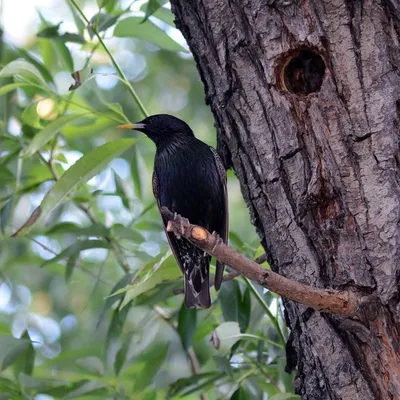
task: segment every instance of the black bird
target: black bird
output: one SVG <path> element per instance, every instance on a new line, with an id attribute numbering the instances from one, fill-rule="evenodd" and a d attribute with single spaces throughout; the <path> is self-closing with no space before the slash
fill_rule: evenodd
<path id="1" fill-rule="evenodd" d="M 212 232 L 216 231 L 226 244 L 228 235 L 228 213 L 226 175 L 225 169 L 215 149 L 196 138 L 192 130 L 184 121 L 166 114 L 150 116 L 135 124 L 121 125 L 121 129 L 132 129 L 140 131 L 147 135 L 156 145 L 153 178 L 153 192 L 157 202 L 159 210 L 164 206 L 170 210 L 187 218 L 192 223 L 203 227 Z M 209 266 L 211 257 L 185 239 L 176 237 L 173 233 L 166 232 L 169 243 L 176 260 L 184 275 L 185 306 L 189 308 L 197 307 L 208 308 L 211 304 L 209 289 Z M 217 291 L 221 287 L 224 265 L 217 261 L 214 286 Z M 162 216 L 165 230 L 168 221 Z"/>

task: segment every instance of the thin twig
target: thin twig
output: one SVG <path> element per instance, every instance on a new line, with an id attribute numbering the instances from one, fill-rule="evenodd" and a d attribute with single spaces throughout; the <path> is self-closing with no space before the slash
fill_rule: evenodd
<path id="1" fill-rule="evenodd" d="M 224 243 L 220 237 L 216 234 L 211 234 L 205 229 L 199 226 L 190 224 L 189 220 L 173 213 L 164 206 L 161 210 L 164 217 L 168 219 L 167 231 L 186 238 L 192 243 L 218 260 L 239 272 L 249 279 L 254 281 L 266 288 L 290 300 L 298 302 L 320 311 L 324 311 L 340 315 L 366 318 L 361 309 L 371 304 L 372 298 L 355 292 L 316 288 L 287 278 L 272 271 L 261 267 L 258 264 L 238 253 Z"/>
<path id="2" fill-rule="evenodd" d="M 265 253 L 261 255 L 255 259 L 253 260 L 258 264 L 262 264 L 268 260 L 268 257 L 266 253 Z"/>
<path id="3" fill-rule="evenodd" d="M 192 371 L 194 375 L 198 375 L 200 372 L 200 365 L 196 354 L 192 347 L 190 347 L 187 352 L 190 362 L 192 369 Z M 208 398 L 207 394 L 202 392 L 201 394 L 200 392 L 200 400 L 208 400 Z"/>
<path id="4" fill-rule="evenodd" d="M 139 97 L 126 77 L 124 73 L 104 42 L 101 36 L 98 32 L 96 28 L 92 26 L 93 31 L 96 36 L 104 49 L 108 55 L 111 61 L 118 73 L 120 75 L 131 94 L 136 103 L 146 118 L 149 115 L 145 107 L 141 101 Z M 78 5 L 74 0 L 70 0 L 70 1 L 84 20 L 90 26 L 90 22 Z"/>

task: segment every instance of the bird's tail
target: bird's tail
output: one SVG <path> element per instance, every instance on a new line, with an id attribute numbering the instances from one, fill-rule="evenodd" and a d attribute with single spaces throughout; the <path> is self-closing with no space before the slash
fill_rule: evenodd
<path id="1" fill-rule="evenodd" d="M 211 304 L 209 282 L 209 271 L 210 257 L 201 252 L 197 258 L 196 256 L 196 261 L 190 270 L 185 271 L 184 277 L 185 285 L 184 291 L 185 295 L 184 303 L 187 308 L 209 308 Z"/>

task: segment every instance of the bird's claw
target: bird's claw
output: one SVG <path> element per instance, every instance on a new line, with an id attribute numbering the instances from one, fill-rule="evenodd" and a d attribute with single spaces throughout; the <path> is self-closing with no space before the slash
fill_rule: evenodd
<path id="1" fill-rule="evenodd" d="M 187 226 L 189 224 L 189 220 L 188 219 L 183 217 L 175 212 L 174 211 L 174 215 L 173 219 L 174 221 L 178 220 L 179 224 L 179 228 L 176 230 L 176 234 L 178 238 L 179 238 L 184 235 L 186 231 L 185 226 Z"/>
<path id="2" fill-rule="evenodd" d="M 219 243 L 223 240 L 222 239 L 219 234 L 215 231 L 212 232 L 212 236 L 213 236 L 215 237 L 217 242 Z"/>
<path id="3" fill-rule="evenodd" d="M 215 239 L 215 243 L 212 250 L 214 251 L 217 246 L 222 243 L 223 243 L 223 241 L 219 234 L 215 231 L 214 232 L 213 230 L 212 235 Z"/>

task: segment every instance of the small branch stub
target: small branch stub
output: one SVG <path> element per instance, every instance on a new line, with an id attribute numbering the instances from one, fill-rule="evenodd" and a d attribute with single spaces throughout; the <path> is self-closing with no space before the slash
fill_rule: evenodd
<path id="1" fill-rule="evenodd" d="M 194 226 L 191 232 L 191 235 L 195 240 L 202 241 L 206 240 L 207 236 L 207 231 L 203 228 L 199 226 Z"/>

